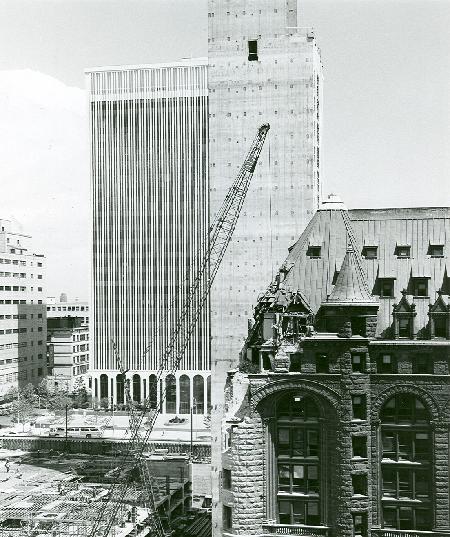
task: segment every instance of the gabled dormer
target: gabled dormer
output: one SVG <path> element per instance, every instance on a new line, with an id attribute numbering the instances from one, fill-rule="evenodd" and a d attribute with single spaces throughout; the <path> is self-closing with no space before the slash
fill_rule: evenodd
<path id="1" fill-rule="evenodd" d="M 394 339 L 402 338 L 411 339 L 416 339 L 417 330 L 415 324 L 415 318 L 417 314 L 415 305 L 412 300 L 412 296 L 408 295 L 406 289 L 402 289 L 402 298 L 399 303 L 393 305 L 393 315 Z"/>
<path id="2" fill-rule="evenodd" d="M 445 294 L 441 291 L 438 291 L 438 296 L 435 303 L 429 306 L 429 323 L 430 337 L 431 339 L 440 338 L 450 339 L 450 306 L 449 295 Z"/>

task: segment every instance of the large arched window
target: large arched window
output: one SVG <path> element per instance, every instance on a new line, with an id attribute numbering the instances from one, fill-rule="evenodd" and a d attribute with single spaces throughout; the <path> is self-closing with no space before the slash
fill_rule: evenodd
<path id="1" fill-rule="evenodd" d="M 195 375 L 193 381 L 193 413 L 198 414 L 204 414 L 204 380 L 201 375 Z"/>
<path id="2" fill-rule="evenodd" d="M 320 467 L 320 442 L 319 409 L 311 398 L 291 393 L 280 398 L 276 406 L 276 414 L 277 422 L 275 443 L 278 481 L 278 519 L 280 524 L 299 524 L 316 526 L 321 524 L 320 499 L 321 494 Z"/>
<path id="3" fill-rule="evenodd" d="M 165 389 L 166 409 L 166 413 L 171 414 L 176 414 L 176 380 L 174 375 L 168 375 L 165 380 Z"/>
<path id="4" fill-rule="evenodd" d="M 148 384 L 149 388 L 149 404 L 151 409 L 156 409 L 157 407 L 157 379 L 156 375 L 153 374 L 149 376 L 149 380 Z"/>
<path id="5" fill-rule="evenodd" d="M 190 414 L 190 378 L 186 375 L 181 375 L 179 379 L 180 394 L 179 411 L 180 414 Z"/>
<path id="6" fill-rule="evenodd" d="M 140 403 L 141 401 L 141 379 L 139 374 L 134 374 L 133 377 L 133 401 Z"/>
<path id="7" fill-rule="evenodd" d="M 108 398 L 108 377 L 105 373 L 100 376 L 100 397 L 101 399 L 106 398 Z"/>
<path id="8" fill-rule="evenodd" d="M 124 404 L 124 376 L 121 374 L 117 374 L 116 377 L 116 388 L 117 404 Z"/>
<path id="9" fill-rule="evenodd" d="M 430 426 L 430 415 L 421 400 L 413 395 L 401 393 L 394 396 L 385 403 L 380 412 L 381 424 L 382 453 L 381 470 L 381 495 L 383 527 L 401 530 L 431 530 L 433 526 L 432 493 L 432 438 Z"/>

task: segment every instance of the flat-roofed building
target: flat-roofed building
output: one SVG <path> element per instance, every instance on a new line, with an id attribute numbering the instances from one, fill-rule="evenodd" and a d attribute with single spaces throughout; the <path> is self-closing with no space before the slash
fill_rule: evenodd
<path id="1" fill-rule="evenodd" d="M 37 384 L 47 375 L 46 356 L 46 337 L 45 276 L 45 256 L 33 252 L 32 237 L 24 233 L 17 222 L 6 219 L 0 219 L 0 398 L 11 388 L 22 387 L 29 383 Z"/>
<path id="2" fill-rule="evenodd" d="M 173 375 L 162 375 L 160 386 L 156 385 L 161 355 L 168 342 L 188 291 L 196 275 L 208 241 L 209 205 L 207 162 L 208 141 L 207 60 L 198 59 L 169 64 L 113 67 L 87 70 L 90 111 L 92 197 L 92 254 L 91 371 L 94 397 L 111 399 L 118 404 L 124 403 L 124 387 L 113 348 L 114 343 L 130 379 L 133 398 L 137 403 L 148 396 L 155 406 L 162 392 L 166 390 L 166 399 L 160 410 L 170 413 L 206 412 L 210 394 L 209 309 L 205 307 L 178 371 Z"/>

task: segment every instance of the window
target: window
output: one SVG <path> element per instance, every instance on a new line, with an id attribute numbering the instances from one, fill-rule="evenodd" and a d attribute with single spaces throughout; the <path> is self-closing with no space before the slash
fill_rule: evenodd
<path id="1" fill-rule="evenodd" d="M 382 458 L 393 461 L 418 462 L 425 461 L 430 458 L 431 440 L 430 435 L 428 431 L 420 432 L 408 430 L 382 430 Z"/>
<path id="2" fill-rule="evenodd" d="M 425 424 L 429 419 L 429 415 L 420 399 L 408 394 L 402 394 L 398 394 L 387 401 L 383 407 L 380 416 L 383 423 L 398 424 Z"/>
<path id="3" fill-rule="evenodd" d="M 353 537 L 366 537 L 367 533 L 367 515 L 364 513 L 353 513 Z"/>
<path id="4" fill-rule="evenodd" d="M 447 337 L 447 331 L 448 319 L 447 315 L 440 315 L 436 315 L 436 313 L 433 317 L 434 327 L 434 337 L 445 338 Z"/>
<path id="5" fill-rule="evenodd" d="M 380 279 L 380 298 L 393 298 L 394 296 L 394 280 L 391 278 L 386 278 L 384 279 Z"/>
<path id="6" fill-rule="evenodd" d="M 223 488 L 227 490 L 231 490 L 232 486 L 231 475 L 231 470 L 227 469 L 223 469 L 223 475 L 222 473 L 223 480 L 222 478 Z"/>
<path id="7" fill-rule="evenodd" d="M 248 43 L 248 61 L 257 61 L 258 59 L 258 44 L 257 40 L 249 40 Z"/>
<path id="8" fill-rule="evenodd" d="M 359 435 L 352 435 L 352 454 L 354 458 L 367 458 L 367 437 Z"/>
<path id="9" fill-rule="evenodd" d="M 414 355 L 413 358 L 413 366 L 412 368 L 413 374 L 429 374 L 433 373 L 433 359 L 431 355 L 427 356 L 428 355 Z"/>
<path id="10" fill-rule="evenodd" d="M 232 511 L 231 507 L 227 506 L 223 506 L 223 525 L 224 529 L 228 530 L 232 529 Z"/>
<path id="11" fill-rule="evenodd" d="M 378 250 L 377 246 L 365 246 L 363 250 L 363 254 L 366 259 L 377 259 L 377 250 Z"/>
<path id="12" fill-rule="evenodd" d="M 364 373 L 365 371 L 365 355 L 363 354 L 352 354 L 351 358 L 352 368 L 352 372 L 355 373 Z"/>
<path id="13" fill-rule="evenodd" d="M 319 373 L 329 373 L 329 364 L 328 355 L 324 354 L 316 354 L 316 372 Z"/>
<path id="14" fill-rule="evenodd" d="M 309 246 L 307 252 L 307 256 L 309 256 L 311 258 L 320 258 L 321 256 L 321 247 L 319 246 Z"/>
<path id="15" fill-rule="evenodd" d="M 426 278 L 414 278 L 413 281 L 413 292 L 414 296 L 419 297 L 427 297 L 428 295 L 428 279 Z"/>
<path id="16" fill-rule="evenodd" d="M 308 524 L 315 525 L 320 524 L 320 448 L 319 409 L 311 398 L 290 394 L 283 397 L 278 401 L 276 410 L 277 418 L 277 429 L 275 438 L 278 481 L 278 515 L 280 524 Z"/>
<path id="17" fill-rule="evenodd" d="M 396 256 L 399 258 L 410 258 L 410 253 L 411 247 L 408 245 L 397 245 L 395 252 Z"/>
<path id="18" fill-rule="evenodd" d="M 365 474 L 354 474 L 350 477 L 352 477 L 352 494 L 355 495 L 367 495 L 367 475 Z"/>
<path id="19" fill-rule="evenodd" d="M 365 395 L 361 394 L 352 395 L 352 414 L 354 420 L 366 420 L 366 400 Z"/>
<path id="20" fill-rule="evenodd" d="M 399 337 L 405 337 L 409 338 L 411 335 L 411 320 L 410 318 L 400 317 L 398 320 L 398 333 Z"/>
<path id="21" fill-rule="evenodd" d="M 428 251 L 428 255 L 430 255 L 432 257 L 443 257 L 444 255 L 444 246 L 442 245 L 432 245 L 430 244 Z"/>
<path id="22" fill-rule="evenodd" d="M 396 373 L 397 371 L 396 364 L 393 356 L 389 354 L 382 354 L 378 357 L 377 364 L 377 372 L 383 374 Z"/>
<path id="23" fill-rule="evenodd" d="M 366 333 L 366 318 L 364 317 L 352 317 L 351 319 L 351 323 L 352 335 L 358 335 L 364 337 L 365 337 Z"/>

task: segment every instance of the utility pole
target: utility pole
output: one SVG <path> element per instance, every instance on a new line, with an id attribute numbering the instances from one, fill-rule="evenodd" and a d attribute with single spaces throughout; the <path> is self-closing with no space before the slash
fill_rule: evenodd
<path id="1" fill-rule="evenodd" d="M 190 411 L 190 459 L 192 462 L 193 458 L 193 408 L 191 404 Z"/>
<path id="2" fill-rule="evenodd" d="M 68 404 L 66 404 L 65 407 L 65 451 L 67 451 L 68 439 Z"/>

